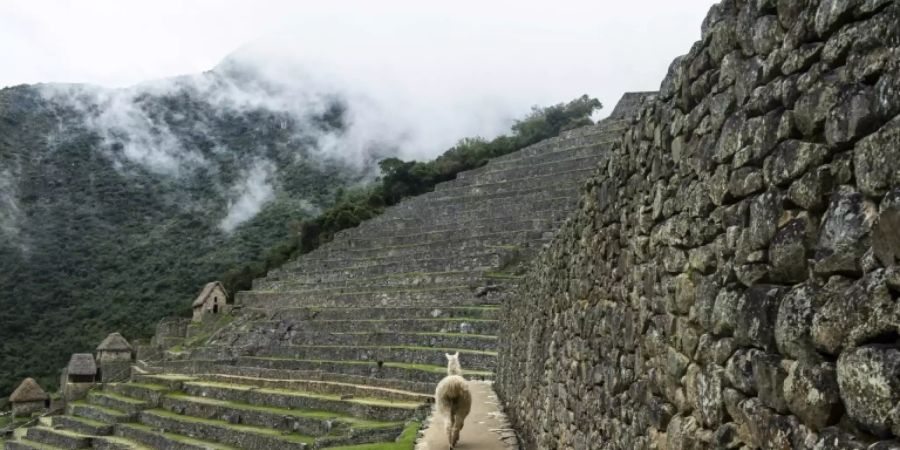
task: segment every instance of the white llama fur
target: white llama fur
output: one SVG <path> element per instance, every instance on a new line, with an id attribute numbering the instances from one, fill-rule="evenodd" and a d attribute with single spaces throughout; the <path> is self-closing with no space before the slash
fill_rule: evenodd
<path id="1" fill-rule="evenodd" d="M 448 439 L 451 448 L 455 446 L 459 439 L 459 433 L 463 427 L 464 421 L 471 408 L 472 400 L 467 381 L 461 376 L 462 370 L 458 360 L 458 352 L 454 355 L 446 354 L 448 361 L 448 376 L 441 380 L 436 389 L 435 396 L 437 404 L 437 412 L 444 417 Z"/>

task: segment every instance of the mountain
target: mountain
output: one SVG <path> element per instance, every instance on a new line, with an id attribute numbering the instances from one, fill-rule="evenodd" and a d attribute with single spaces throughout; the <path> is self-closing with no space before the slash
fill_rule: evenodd
<path id="1" fill-rule="evenodd" d="M 221 277 L 230 267 L 260 258 L 262 252 L 290 234 L 290 226 L 330 205 L 339 189 L 358 184 L 371 174 L 376 160 L 391 153 L 391 146 L 368 142 L 349 154 L 337 152 L 347 131 L 351 105 L 337 93 L 298 90 L 268 78 L 252 68 L 228 60 L 210 72 L 156 81 L 125 89 L 109 89 L 84 85 L 30 85 L 0 89 L 0 392 L 10 392 L 14 382 L 28 375 L 51 387 L 70 352 L 87 351 L 111 330 L 130 336 L 148 335 L 160 317 L 189 309 L 191 299 L 204 282 Z"/>

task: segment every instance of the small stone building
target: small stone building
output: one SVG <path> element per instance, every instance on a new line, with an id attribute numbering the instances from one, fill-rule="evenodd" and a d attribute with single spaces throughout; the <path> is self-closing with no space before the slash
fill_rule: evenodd
<path id="1" fill-rule="evenodd" d="M 62 387 L 64 398 L 68 401 L 76 400 L 82 398 L 95 384 L 98 372 L 96 363 L 93 355 L 88 353 L 72 354 L 64 375 L 65 383 Z"/>
<path id="2" fill-rule="evenodd" d="M 130 371 L 133 358 L 133 347 L 121 334 L 116 332 L 107 336 L 97 348 L 97 361 L 99 365 L 98 377 L 98 381 L 103 382 L 107 382 L 124 381 L 130 379 Z"/>
<path id="3" fill-rule="evenodd" d="M 222 283 L 218 281 L 214 281 L 206 284 L 193 303 L 193 321 L 198 322 L 202 321 L 207 317 L 227 313 L 231 311 L 232 305 L 227 303 L 227 292 Z"/>
<path id="4" fill-rule="evenodd" d="M 26 378 L 12 394 L 9 399 L 12 406 L 12 415 L 15 417 L 28 417 L 35 413 L 43 411 L 49 408 L 50 404 L 50 397 L 38 384 L 33 378 Z"/>

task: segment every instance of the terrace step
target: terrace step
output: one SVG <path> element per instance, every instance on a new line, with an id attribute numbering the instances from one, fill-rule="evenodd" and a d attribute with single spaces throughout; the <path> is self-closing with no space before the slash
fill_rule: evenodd
<path id="1" fill-rule="evenodd" d="M 407 381 L 431 384 L 424 392 L 433 392 L 434 385 L 446 376 L 446 365 L 415 364 L 386 360 L 378 365 L 378 361 L 326 360 L 308 360 L 288 358 L 262 357 L 240 357 L 236 365 L 258 369 L 275 369 L 287 371 L 317 372 L 327 374 L 353 375 L 370 378 Z M 465 370 L 466 374 L 475 379 L 492 379 L 493 375 L 489 370 Z M 390 382 L 383 385 L 393 387 L 401 384 Z"/>
<path id="2" fill-rule="evenodd" d="M 501 259 L 498 254 L 498 247 L 502 250 L 501 246 L 479 246 L 470 252 L 463 250 L 453 255 L 441 255 L 437 257 L 433 254 L 413 260 L 398 256 L 380 257 L 369 260 L 358 261 L 352 258 L 344 260 L 327 260 L 334 267 L 324 267 L 307 261 L 288 264 L 277 272 L 312 274 L 329 273 L 339 270 L 343 272 L 357 271 L 388 266 L 393 271 L 383 272 L 375 272 L 374 275 L 413 271 L 426 271 L 415 267 L 427 268 L 429 263 L 436 262 L 444 266 L 450 259 L 458 262 L 457 266 L 492 267 L 501 263 Z M 419 243 L 427 244 L 433 241 L 441 241 L 441 232 L 433 234 L 423 234 L 414 236 L 375 238 L 368 241 L 366 245 L 374 246 L 392 239 L 426 239 Z M 535 233 L 535 230 L 511 232 L 513 233 Z M 493 235 L 503 235 L 511 233 L 498 232 Z M 388 246 L 396 245 L 388 242 Z"/>
<path id="3" fill-rule="evenodd" d="M 599 142 L 565 148 L 555 151 L 549 151 L 523 158 L 502 159 L 494 158 L 481 168 L 461 173 L 458 175 L 456 180 L 464 180 L 468 178 L 479 178 L 492 172 L 512 169 L 534 165 L 541 165 L 566 160 L 592 157 L 601 158 L 605 157 L 611 141 L 615 141 L 609 137 L 606 137 Z M 471 171 L 476 173 L 469 174 Z"/>
<path id="4" fill-rule="evenodd" d="M 92 441 L 92 448 L 99 450 L 151 450 L 151 448 L 129 439 L 118 436 L 97 436 Z"/>
<path id="5" fill-rule="evenodd" d="M 325 321 L 352 320 L 362 318 L 373 320 L 390 320 L 398 318 L 405 318 L 405 320 L 428 319 L 459 319 L 496 320 L 499 309 L 497 306 L 475 305 L 473 306 L 417 307 L 331 307 L 327 308 L 311 307 L 303 307 L 281 308 L 268 311 L 263 309 L 247 308 L 248 312 L 265 312 L 270 320 L 279 320 L 284 321 L 293 320 L 297 321 L 302 320 L 307 321 L 318 320 Z"/>
<path id="6" fill-rule="evenodd" d="M 90 404 L 105 407 L 124 412 L 125 414 L 133 415 L 149 407 L 149 403 L 142 400 L 120 395 L 110 392 L 106 392 L 90 391 L 87 398 Z"/>
<path id="7" fill-rule="evenodd" d="M 396 302 L 402 304 L 433 303 L 442 299 L 444 303 L 453 302 L 458 300 L 463 301 L 473 296 L 475 289 L 470 286 L 455 286 L 434 288 L 425 286 L 421 287 L 386 290 L 379 290 L 355 292 L 322 292 L 305 290 L 297 291 L 284 290 L 274 291 L 240 291 L 236 297 L 236 302 L 247 307 L 254 307 L 258 301 L 277 302 L 281 305 L 312 306 L 325 306 L 334 307 L 364 305 L 377 305 L 389 302 Z"/>
<path id="8" fill-rule="evenodd" d="M 380 399 L 360 398 L 341 400 L 340 396 L 301 391 L 269 388 L 260 388 L 226 383 L 193 381 L 184 383 L 183 389 L 186 394 L 196 397 L 210 398 L 232 402 L 256 405 L 265 405 L 279 408 L 327 411 L 363 418 L 385 421 L 402 421 L 410 417 L 422 404 L 415 402 L 393 402 Z"/>
<path id="9" fill-rule="evenodd" d="M 428 332 L 382 332 L 308 333 L 304 331 L 293 336 L 287 343 L 291 345 L 304 345 L 304 343 L 314 343 L 319 346 L 348 347 L 354 347 L 368 350 L 373 348 L 390 347 L 388 348 L 417 347 L 460 349 L 486 351 L 496 351 L 497 343 L 497 336 L 475 334 Z"/>
<path id="10" fill-rule="evenodd" d="M 467 270 L 465 271 L 491 270 L 498 267 L 502 267 L 504 263 L 515 256 L 514 252 L 489 252 L 464 258 L 456 257 L 437 257 L 421 260 L 401 260 L 375 265 L 364 265 L 344 268 L 337 270 L 309 270 L 305 271 L 295 268 L 278 270 L 270 272 L 279 275 L 287 273 L 292 275 L 291 279 L 302 279 L 310 282 L 318 280 L 330 281 L 353 278 L 358 278 L 387 275 L 408 272 L 437 272 Z"/>
<path id="11" fill-rule="evenodd" d="M 26 439 L 32 442 L 67 449 L 89 448 L 91 445 L 91 437 L 87 435 L 65 430 L 49 428 L 44 426 L 35 426 L 28 429 L 25 435 Z"/>
<path id="12" fill-rule="evenodd" d="M 270 448 L 304 450 L 314 442 L 314 438 L 310 436 L 278 431 L 274 429 L 248 425 L 242 425 L 232 424 L 227 421 L 180 415 L 167 410 L 154 409 L 143 411 L 140 415 L 140 421 L 144 425 L 203 440 L 240 448 Z"/>
<path id="13" fill-rule="evenodd" d="M 82 401 L 77 401 L 67 405 L 67 414 L 70 415 L 94 420 L 102 422 L 115 423 L 127 422 L 133 420 L 134 416 L 123 411 L 99 405 L 92 404 Z"/>
<path id="14" fill-rule="evenodd" d="M 478 224 L 489 224 L 494 221 L 518 221 L 525 217 L 546 219 L 567 217 L 571 213 L 571 209 L 565 206 L 577 204 L 577 199 L 569 197 L 559 197 L 557 198 L 545 198 L 540 200 L 519 202 L 506 205 L 484 205 L 474 208 L 456 210 L 451 214 L 445 211 L 420 211 L 420 214 L 412 214 L 386 219 L 376 224 L 361 225 L 356 229 L 363 229 L 370 231 L 392 232 L 398 230 L 419 230 L 423 231 L 429 226 L 439 227 L 447 229 Z"/>
<path id="15" fill-rule="evenodd" d="M 220 399 L 179 394 L 170 394 L 164 398 L 161 406 L 165 411 L 190 416 L 222 421 L 263 428 L 282 433 L 298 433 L 302 435 L 317 436 L 328 434 L 347 434 L 356 429 L 381 429 L 396 430 L 403 422 L 379 421 L 367 420 L 352 416 L 329 411 L 292 409 L 263 405 L 256 405 Z"/>
<path id="16" fill-rule="evenodd" d="M 157 405 L 161 397 L 171 389 L 163 385 L 128 382 L 129 383 L 110 383 L 104 384 L 103 389 L 106 392 L 144 401 L 150 407 Z"/>
<path id="17" fill-rule="evenodd" d="M 448 286 L 473 285 L 482 283 L 484 278 L 484 272 L 480 271 L 421 272 L 417 271 L 348 280 L 337 280 L 325 282 L 303 282 L 296 280 L 291 280 L 292 285 L 298 290 L 312 290 L 316 289 L 329 290 L 344 290 L 349 292 L 387 288 L 394 288 L 399 289 L 425 285 L 430 285 L 436 287 Z M 267 277 L 254 280 L 254 289 L 265 282 L 280 281 L 279 277 L 270 273 Z"/>
<path id="18" fill-rule="evenodd" d="M 490 196 L 500 194 L 516 194 L 525 189 L 571 187 L 577 186 L 597 169 L 593 167 L 570 170 L 563 172 L 519 178 L 515 179 L 471 185 L 453 186 L 439 191 L 435 191 L 435 195 L 427 200 L 432 201 L 456 200 L 462 197 L 479 196 Z"/>
<path id="19" fill-rule="evenodd" d="M 566 172 L 579 169 L 592 168 L 603 159 L 599 150 L 600 146 L 595 144 L 574 148 L 569 151 L 569 157 L 547 161 L 535 161 L 531 164 L 509 167 L 495 166 L 474 176 L 464 175 L 456 179 L 456 186 L 470 186 L 507 181 L 545 175 L 549 173 Z M 584 149 L 588 154 L 577 154 L 576 151 Z"/>
<path id="20" fill-rule="evenodd" d="M 235 447 L 229 446 L 168 432 L 164 432 L 156 430 L 152 427 L 140 424 L 118 424 L 115 431 L 116 435 L 133 441 L 152 448 L 172 450 L 239 450 Z"/>
<path id="21" fill-rule="evenodd" d="M 331 346 L 297 345 L 295 346 L 274 346 L 261 350 L 255 356 L 260 357 L 277 358 L 300 359 L 320 361 L 324 360 L 341 361 L 369 361 L 373 363 L 390 361 L 405 362 L 446 367 L 446 360 L 445 353 L 452 353 L 459 352 L 463 366 L 475 370 L 488 371 L 496 367 L 496 351 L 478 351 L 469 349 L 404 346 L 391 347 L 387 346 Z"/>
<path id="22" fill-rule="evenodd" d="M 51 445 L 39 442 L 31 441 L 27 439 L 17 439 L 17 440 L 5 442 L 4 447 L 7 450 L 64 450 L 64 448 Z"/>
<path id="23" fill-rule="evenodd" d="M 558 209 L 565 209 L 566 205 L 577 203 L 577 198 L 572 196 L 573 192 L 577 192 L 578 188 L 571 186 L 565 186 L 555 189 L 539 189 L 533 188 L 525 189 L 516 196 L 503 195 L 503 200 L 517 200 L 515 201 L 498 201 L 493 198 L 470 197 L 456 202 L 438 202 L 430 203 L 423 200 L 416 204 L 400 204 L 385 212 L 386 216 L 375 222 L 364 222 L 356 228 L 344 230 L 338 233 L 342 239 L 349 238 L 358 238 L 370 235 L 373 230 L 393 229 L 394 224 L 408 222 L 424 224 L 428 223 L 437 224 L 472 220 L 480 218 L 522 217 L 530 211 L 543 211 L 542 215 L 554 213 Z M 339 245 L 340 241 L 328 244 Z"/>
<path id="24" fill-rule="evenodd" d="M 475 290 L 467 287 L 450 290 L 438 290 L 432 291 L 424 290 L 402 294 L 381 294 L 375 293 L 364 295 L 310 296 L 301 292 L 255 291 L 241 291 L 235 294 L 236 303 L 247 308 L 263 308 L 268 310 L 304 307 L 314 307 L 331 308 L 361 306 L 370 307 L 407 307 L 432 308 L 490 305 L 499 305 L 501 299 L 497 292 L 488 293 L 482 296 L 477 296 Z"/>
<path id="25" fill-rule="evenodd" d="M 330 372 L 322 370 L 323 366 L 319 365 L 313 369 L 299 370 L 237 365 L 220 361 L 206 361 L 188 360 L 186 361 L 170 361 L 165 363 L 166 370 L 188 374 L 194 374 L 196 378 L 202 379 L 207 375 L 248 377 L 278 379 L 293 381 L 315 381 L 364 385 L 371 388 L 396 390 L 431 396 L 434 390 L 434 385 L 431 381 L 425 382 L 413 380 L 371 377 L 369 373 L 358 374 L 339 372 Z"/>
<path id="26" fill-rule="evenodd" d="M 304 333 L 407 333 L 454 333 L 480 335 L 496 335 L 499 330 L 499 322 L 495 320 L 489 320 L 465 318 L 451 319 L 436 319 L 430 318 L 410 319 L 400 318 L 402 319 L 360 320 L 306 320 L 299 324 L 294 321 L 287 322 L 283 320 L 262 320 L 248 323 L 246 328 L 257 328 L 277 330 L 286 326 L 290 323 L 302 328 Z"/>
<path id="27" fill-rule="evenodd" d="M 372 264 L 388 262 L 393 258 L 408 257 L 421 259 L 430 254 L 452 252 L 468 255 L 489 251 L 496 247 L 512 246 L 527 247 L 526 242 L 514 241 L 516 237 L 525 233 L 554 229 L 568 217 L 566 214 L 552 217 L 534 218 L 515 220 L 505 218 L 494 221 L 481 220 L 447 226 L 425 226 L 413 228 L 396 228 L 391 232 L 380 232 L 367 239 L 367 246 L 334 249 L 329 252 L 313 255 L 303 258 L 307 263 L 320 262 L 331 268 L 342 267 L 348 262 L 372 261 Z M 303 269 L 303 264 L 291 264 L 290 269 Z M 410 242 L 405 245 L 398 242 Z"/>
<path id="28" fill-rule="evenodd" d="M 404 390 L 379 387 L 370 385 L 307 379 L 300 380 L 294 379 L 265 378 L 218 374 L 208 374 L 197 377 L 203 380 L 270 388 L 287 389 L 303 391 L 308 391 L 333 395 L 345 396 L 378 398 L 388 400 L 409 402 L 426 403 L 433 401 L 433 396 Z"/>
<path id="29" fill-rule="evenodd" d="M 524 210 L 528 206 L 534 210 L 543 211 L 553 210 L 553 205 L 571 204 L 574 197 L 580 190 L 583 185 L 570 179 L 563 182 L 546 186 L 524 185 L 517 191 L 502 191 L 495 193 L 486 193 L 476 196 L 438 196 L 434 193 L 419 204 L 400 204 L 389 209 L 390 215 L 382 221 L 406 218 L 435 219 L 441 218 L 450 219 L 459 214 L 464 214 L 471 218 L 478 211 L 484 211 L 493 206 L 498 208 L 491 216 L 513 215 Z M 368 225 L 373 228 L 359 229 L 366 232 L 361 235 L 353 229 L 344 230 L 340 240 L 335 245 L 341 245 L 345 239 L 362 239 L 372 236 L 371 230 L 384 226 L 384 222 Z M 513 203 L 509 206 L 504 207 L 504 203 Z"/>
<path id="30" fill-rule="evenodd" d="M 86 435 L 100 436 L 113 434 L 113 424 L 108 423 L 86 418 L 68 415 L 54 416 L 52 420 L 53 429 L 59 428 Z"/>

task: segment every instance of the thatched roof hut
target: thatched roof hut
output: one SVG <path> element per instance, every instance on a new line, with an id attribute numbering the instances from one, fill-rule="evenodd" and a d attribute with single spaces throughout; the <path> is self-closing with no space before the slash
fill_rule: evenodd
<path id="1" fill-rule="evenodd" d="M 78 354 L 73 354 L 70 359 L 67 369 L 68 376 L 95 376 L 97 372 L 97 366 L 93 355 L 88 353 L 82 353 Z"/>
<path id="2" fill-rule="evenodd" d="M 133 349 L 129 342 L 119 333 L 115 332 L 107 336 L 97 348 L 97 351 L 114 352 L 131 352 Z"/>
<path id="3" fill-rule="evenodd" d="M 196 308 L 204 305 L 207 300 L 214 291 L 220 291 L 223 297 L 227 297 L 227 292 L 224 287 L 222 283 L 218 281 L 214 281 L 206 284 L 192 304 L 192 307 Z M 223 304 L 226 298 L 222 298 Z"/>
<path id="4" fill-rule="evenodd" d="M 17 403 L 43 402 L 49 399 L 49 395 L 43 390 L 33 378 L 26 378 L 12 394 L 10 397 L 10 403 Z"/>

